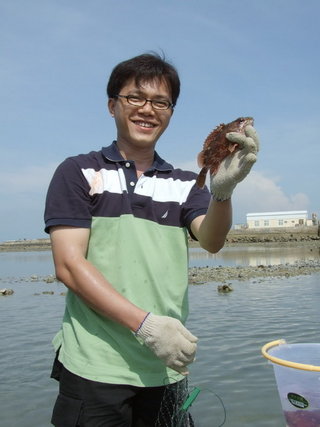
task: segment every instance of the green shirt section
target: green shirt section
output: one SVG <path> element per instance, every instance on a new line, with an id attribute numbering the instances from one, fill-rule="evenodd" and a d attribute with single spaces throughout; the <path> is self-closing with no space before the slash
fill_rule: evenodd
<path id="1" fill-rule="evenodd" d="M 177 318 L 184 323 L 188 314 L 188 257 L 187 234 L 184 228 L 160 225 L 154 222 L 138 218 L 129 214 L 114 218 L 93 217 L 87 258 L 102 273 L 115 289 L 133 303 L 145 310 L 158 315 L 165 315 Z M 68 370 L 80 376 L 95 381 L 142 386 L 159 386 L 169 382 L 175 382 L 183 377 L 167 367 L 126 328 L 94 312 L 73 293 L 69 290 L 66 301 L 66 309 L 62 329 L 53 340 L 56 349 L 61 346 L 59 359 Z"/>

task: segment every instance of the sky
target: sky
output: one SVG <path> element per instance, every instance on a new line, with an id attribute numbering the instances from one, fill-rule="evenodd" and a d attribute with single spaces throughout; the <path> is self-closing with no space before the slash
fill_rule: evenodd
<path id="1" fill-rule="evenodd" d="M 112 68 L 120 62 L 139 54 L 152 51 L 163 54 L 177 68 L 181 79 L 181 93 L 169 127 L 157 143 L 157 152 L 176 167 L 198 171 L 196 159 L 206 137 L 219 123 L 226 123 L 240 116 L 253 115 L 261 146 L 257 161 L 248 177 L 236 187 L 233 197 L 234 224 L 246 224 L 246 213 L 294 210 L 307 210 L 310 218 L 313 212 L 320 216 L 319 168 L 320 104 L 320 2 L 315 0 L 54 0 L 0 0 L 0 139 L 0 197 L 0 241 L 47 237 L 44 232 L 43 215 L 47 187 L 55 169 L 66 157 L 99 149 L 110 144 L 116 137 L 114 122 L 107 111 L 106 85 Z"/>

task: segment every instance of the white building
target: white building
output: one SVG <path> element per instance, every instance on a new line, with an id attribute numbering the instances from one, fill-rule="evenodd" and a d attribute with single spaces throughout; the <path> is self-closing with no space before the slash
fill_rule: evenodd
<path id="1" fill-rule="evenodd" d="M 255 229 L 287 227 L 308 226 L 313 224 L 312 219 L 308 220 L 308 211 L 284 211 L 282 212 L 272 212 L 250 213 L 246 214 L 247 226 L 250 229 Z"/>

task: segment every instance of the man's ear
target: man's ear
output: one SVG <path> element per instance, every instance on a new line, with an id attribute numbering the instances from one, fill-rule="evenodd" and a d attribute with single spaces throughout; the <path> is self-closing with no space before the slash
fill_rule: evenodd
<path id="1" fill-rule="evenodd" d="M 112 117 L 114 117 L 115 101 L 115 99 L 113 98 L 109 98 L 108 101 L 108 108 L 110 113 Z"/>

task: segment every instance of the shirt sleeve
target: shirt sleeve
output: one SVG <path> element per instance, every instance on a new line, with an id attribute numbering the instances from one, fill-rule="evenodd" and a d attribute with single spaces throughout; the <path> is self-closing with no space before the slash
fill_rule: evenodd
<path id="1" fill-rule="evenodd" d="M 92 219 L 91 208 L 91 196 L 89 195 L 90 187 L 83 174 L 80 165 L 72 158 L 68 158 L 56 169 L 48 189 L 46 200 L 44 219 L 45 221 L 45 231 L 49 234 L 50 227 L 60 225 L 71 226 L 85 228 L 90 228 Z"/>
<path id="2" fill-rule="evenodd" d="M 182 212 L 183 218 L 183 222 L 188 229 L 190 234 L 194 240 L 197 240 L 195 236 L 191 233 L 191 224 L 194 219 L 199 216 L 207 214 L 207 212 L 211 197 L 211 194 L 206 186 L 202 189 L 195 184 L 192 188 L 184 206 Z"/>

